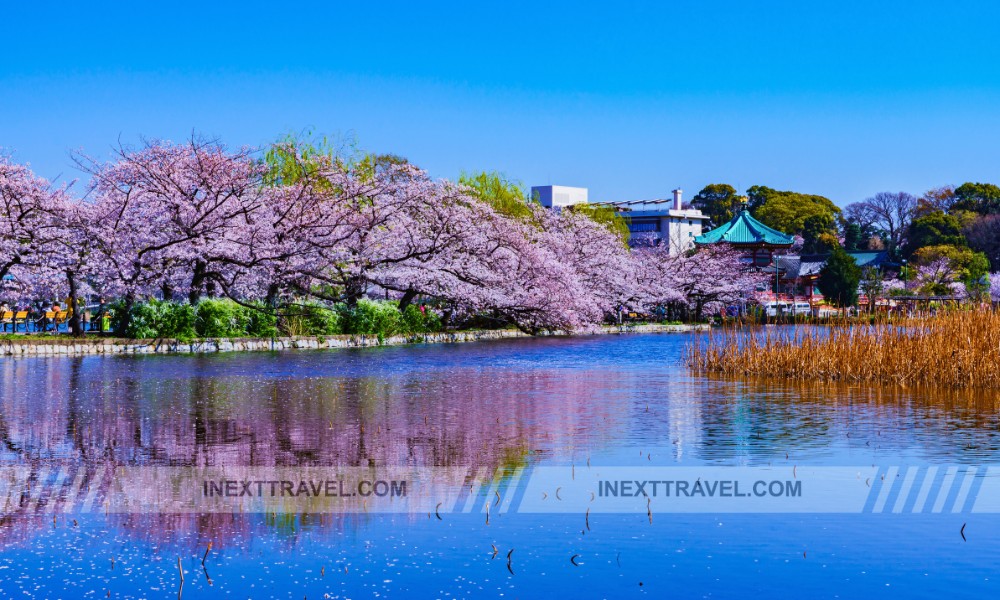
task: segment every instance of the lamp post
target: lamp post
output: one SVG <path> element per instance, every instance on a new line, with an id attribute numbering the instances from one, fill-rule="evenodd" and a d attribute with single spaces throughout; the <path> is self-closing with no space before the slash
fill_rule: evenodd
<path id="1" fill-rule="evenodd" d="M 908 292 L 907 287 L 907 276 L 908 272 L 907 265 L 907 260 L 902 258 L 902 275 L 904 286 L 904 293 Z"/>
<path id="2" fill-rule="evenodd" d="M 775 316 L 777 317 L 781 316 L 780 291 L 778 260 L 778 256 L 775 248 L 772 252 L 773 264 L 775 272 Z"/>
<path id="3" fill-rule="evenodd" d="M 776 253 L 772 253 L 774 270 L 775 270 L 775 296 L 776 302 L 778 297 L 779 289 L 779 281 L 778 276 L 777 257 Z"/>

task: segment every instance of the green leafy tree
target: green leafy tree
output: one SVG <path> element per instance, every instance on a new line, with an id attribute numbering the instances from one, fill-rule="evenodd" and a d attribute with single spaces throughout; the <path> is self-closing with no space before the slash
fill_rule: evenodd
<path id="1" fill-rule="evenodd" d="M 862 227 L 857 222 L 846 221 L 843 226 L 843 232 L 844 240 L 843 247 L 849 252 L 854 252 L 863 249 L 867 249 L 867 237 L 863 235 Z"/>
<path id="2" fill-rule="evenodd" d="M 990 262 L 986 256 L 969 248 L 949 245 L 935 245 L 921 248 L 914 253 L 913 260 L 919 265 L 929 265 L 940 259 L 947 260 L 949 269 L 955 274 L 955 279 L 962 282 L 972 296 L 988 290 L 988 287 L 982 290 L 984 281 L 987 287 L 990 268 Z"/>
<path id="3" fill-rule="evenodd" d="M 832 201 L 822 196 L 775 190 L 761 186 L 753 186 L 758 200 L 750 200 L 752 214 L 764 224 L 789 234 L 806 236 L 807 222 L 814 239 L 818 239 L 820 233 L 829 233 L 836 236 L 836 222 L 842 211 Z"/>
<path id="4" fill-rule="evenodd" d="M 854 258 L 847 253 L 843 248 L 836 247 L 821 270 L 818 279 L 818 286 L 824 297 L 838 307 L 844 307 L 856 305 L 858 298 L 858 288 L 862 275 L 861 270 Z"/>
<path id="5" fill-rule="evenodd" d="M 827 215 L 816 214 L 806 218 L 803 224 L 803 229 L 801 233 L 804 241 L 802 253 L 825 253 L 830 251 L 835 247 L 839 245 L 839 241 L 832 228 L 831 222 Z"/>
<path id="6" fill-rule="evenodd" d="M 770 198 L 780 193 L 776 190 L 765 186 L 755 185 L 747 189 L 748 209 L 755 214 L 758 209 Z"/>
<path id="7" fill-rule="evenodd" d="M 490 205 L 501 214 L 522 221 L 531 221 L 534 217 L 530 204 L 537 199 L 529 199 L 520 183 L 510 179 L 499 172 L 483 172 L 475 173 L 462 173 L 459 178 L 459 183 L 470 189 L 473 195 Z M 613 231 L 626 245 L 629 237 L 628 221 L 617 213 L 614 208 L 606 205 L 576 204 L 565 209 L 583 215 Z"/>
<path id="8" fill-rule="evenodd" d="M 470 189 L 473 195 L 492 206 L 496 211 L 506 216 L 523 221 L 532 220 L 532 211 L 528 204 L 529 200 L 520 182 L 512 180 L 500 173 L 483 171 L 476 173 L 461 173 L 458 182 Z"/>
<path id="9" fill-rule="evenodd" d="M 617 235 L 621 240 L 623 244 L 627 245 L 630 236 L 629 223 L 627 219 L 619 214 L 615 209 L 607 205 L 600 205 L 584 204 L 582 203 L 566 207 L 566 209 L 576 213 L 585 215 L 593 221 L 602 225 Z"/>
<path id="10" fill-rule="evenodd" d="M 849 252 L 876 250 L 885 250 L 884 243 L 877 231 L 871 224 L 865 224 L 849 218 L 845 219 L 840 219 L 840 226 L 843 237 L 843 247 Z"/>
<path id="11" fill-rule="evenodd" d="M 967 182 L 954 189 L 955 200 L 951 207 L 952 210 L 964 210 L 974 212 L 983 215 L 1000 213 L 1000 189 L 997 185 L 986 183 L 975 183 Z"/>
<path id="12" fill-rule="evenodd" d="M 935 211 L 923 216 L 916 218 L 911 222 L 906 249 L 906 255 L 911 256 L 921 248 L 929 246 L 947 245 L 965 247 L 966 241 L 961 230 L 961 221 L 955 216 L 939 211 Z"/>
<path id="13" fill-rule="evenodd" d="M 365 180 L 373 180 L 380 171 L 384 173 L 388 170 L 401 165 L 409 164 L 409 160 L 404 157 L 390 153 L 388 154 L 366 153 L 361 156 L 361 158 L 353 163 L 353 171 Z"/>
<path id="14" fill-rule="evenodd" d="M 711 184 L 706 186 L 691 199 L 691 205 L 710 218 L 712 225 L 717 227 L 731 220 L 735 213 L 738 200 L 736 189 L 729 184 Z"/>
<path id="15" fill-rule="evenodd" d="M 317 180 L 313 176 L 324 163 L 329 162 L 339 163 L 343 166 L 354 166 L 366 156 L 358 148 L 356 140 L 338 140 L 325 136 L 314 136 L 308 131 L 301 135 L 289 134 L 272 144 L 266 151 L 263 159 L 267 169 L 264 180 L 271 186 L 290 185 L 306 179 Z"/>

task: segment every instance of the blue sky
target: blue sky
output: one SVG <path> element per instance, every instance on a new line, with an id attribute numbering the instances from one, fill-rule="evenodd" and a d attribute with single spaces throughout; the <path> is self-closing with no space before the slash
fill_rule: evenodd
<path id="1" fill-rule="evenodd" d="M 131 144 L 142 136 L 178 140 L 196 131 L 234 145 L 262 146 L 286 133 L 305 129 L 358 140 L 363 149 L 404 155 L 436 177 L 456 177 L 462 170 L 497 169 L 529 185 L 549 183 L 590 187 L 592 201 L 667 197 L 673 187 L 683 187 L 688 197 L 707 183 L 726 182 L 744 188 L 755 184 L 825 195 L 842 205 L 883 190 L 921 192 L 931 187 L 970 180 L 1000 182 L 1000 2 L 910 2 L 520 2 L 238 3 L 239 9 L 196 3 L 50 3 L 43 9 L 24 3 L 4 6 L 4 50 L 0 65 L 0 146 L 47 178 L 79 179 L 69 154 L 77 148 L 103 158 L 118 139 Z"/>

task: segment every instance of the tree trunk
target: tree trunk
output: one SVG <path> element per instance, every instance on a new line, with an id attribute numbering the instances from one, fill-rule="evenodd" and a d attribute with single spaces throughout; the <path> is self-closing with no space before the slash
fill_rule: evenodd
<path id="1" fill-rule="evenodd" d="M 78 294 L 78 287 L 76 275 L 73 271 L 67 271 L 67 276 L 69 291 L 69 299 L 71 314 L 69 322 L 69 326 L 71 333 L 74 337 L 85 337 L 85 332 L 81 325 L 81 321 L 80 308 Z"/>
<path id="2" fill-rule="evenodd" d="M 279 288 L 277 284 L 271 283 L 273 284 L 269 285 L 265 301 L 266 305 L 272 309 L 276 309 L 277 307 L 279 292 Z"/>
<path id="3" fill-rule="evenodd" d="M 362 296 L 364 292 L 365 284 L 364 278 L 360 277 L 352 277 L 347 283 L 345 291 L 346 301 L 347 306 L 351 308 L 355 307 L 358 301 Z"/>
<path id="4" fill-rule="evenodd" d="M 408 306 L 409 306 L 417 295 L 417 293 L 415 290 L 409 289 L 404 294 L 400 300 L 398 308 L 402 312 Z"/>
<path id="5" fill-rule="evenodd" d="M 121 331 L 114 331 L 118 335 L 125 335 L 130 328 L 131 320 L 131 311 L 135 304 L 135 297 L 134 293 L 130 292 L 124 296 L 122 310 L 124 313 L 119 321 Z"/>
<path id="6" fill-rule="evenodd" d="M 191 305 L 195 305 L 199 300 L 201 296 L 205 277 L 205 262 L 200 260 L 196 262 L 189 293 L 188 301 Z"/>

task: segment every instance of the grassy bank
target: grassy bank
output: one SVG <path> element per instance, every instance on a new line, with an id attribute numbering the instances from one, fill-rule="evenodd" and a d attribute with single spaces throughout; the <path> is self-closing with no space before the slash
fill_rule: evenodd
<path id="1" fill-rule="evenodd" d="M 955 310 L 894 323 L 880 322 L 869 325 L 843 324 L 820 328 L 797 328 L 794 332 L 743 328 L 722 329 L 707 338 L 688 347 L 687 362 L 694 370 L 743 377 L 878 383 L 905 386 L 931 385 L 965 388 L 1000 389 L 1000 312 L 984 308 L 972 310 Z"/>

